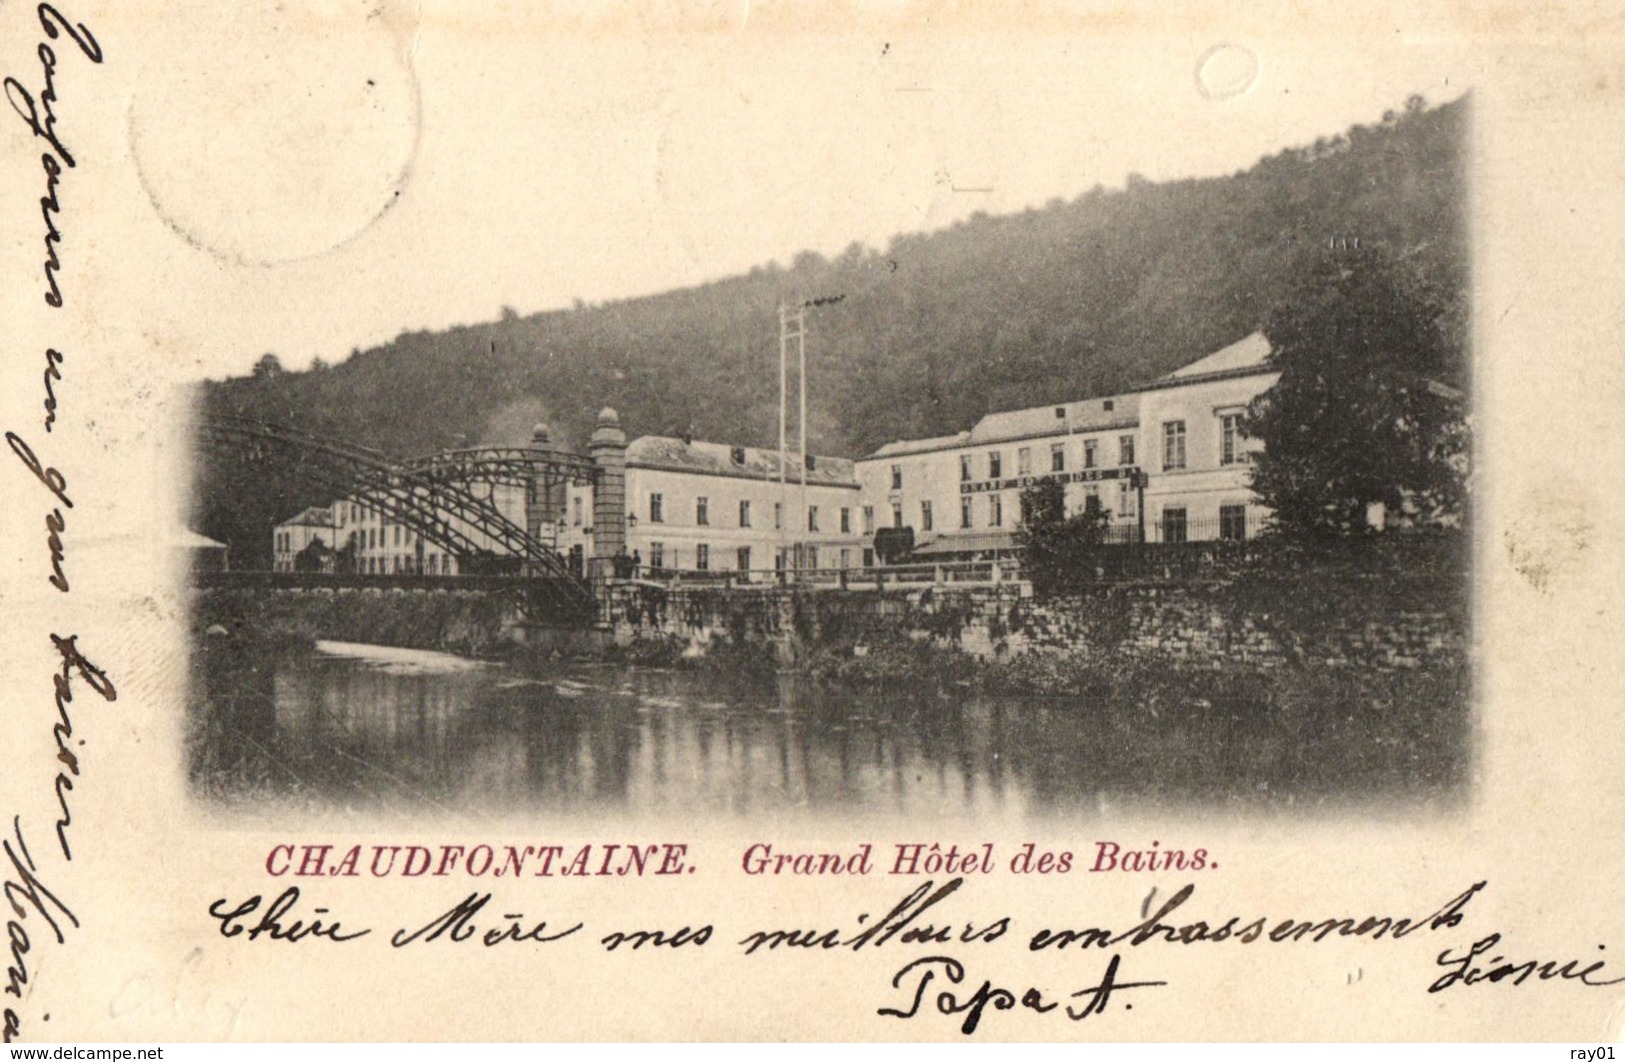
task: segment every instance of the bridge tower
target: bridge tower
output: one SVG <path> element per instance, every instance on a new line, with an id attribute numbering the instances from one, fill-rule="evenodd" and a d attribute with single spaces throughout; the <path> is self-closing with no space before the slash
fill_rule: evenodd
<path id="1" fill-rule="evenodd" d="M 626 552 L 626 464 L 627 438 L 615 410 L 606 407 L 599 413 L 596 426 L 590 438 L 589 452 L 596 468 L 596 481 L 593 494 L 593 514 L 594 534 L 591 573 L 594 582 L 598 583 L 614 574 L 614 559 Z"/>
<path id="2" fill-rule="evenodd" d="M 558 531 L 557 522 L 566 516 L 568 479 L 561 471 L 544 462 L 538 464 L 526 491 L 526 530 L 535 541 L 557 544 Z M 530 449 L 551 457 L 560 450 L 552 441 L 549 426 L 539 422 L 533 429 Z"/>

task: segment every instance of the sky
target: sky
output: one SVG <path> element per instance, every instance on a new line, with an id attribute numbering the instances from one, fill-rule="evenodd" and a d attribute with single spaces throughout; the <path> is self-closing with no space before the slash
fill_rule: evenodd
<path id="1" fill-rule="evenodd" d="M 1466 43 L 1437 26 L 1368 13 L 1358 32 L 1304 20 L 1272 23 L 1242 5 L 1172 21 L 1172 9 L 986 8 L 978 16 L 907 4 L 849 7 L 841 19 L 782 4 L 524 9 L 491 5 L 474 16 L 451 5 L 251 4 L 230 8 L 170 0 L 188 16 L 118 76 L 125 106 L 112 111 L 128 154 L 101 205 L 143 250 L 142 267 L 97 277 L 98 291 L 144 328 L 138 341 L 171 352 L 180 377 L 242 375 L 267 351 L 291 369 L 342 358 L 405 332 L 494 319 L 507 306 L 523 314 L 689 286 L 813 250 L 833 256 L 855 241 L 883 249 L 895 234 L 942 228 L 975 212 L 1009 213 L 1140 176 L 1156 180 L 1237 172 L 1267 154 L 1378 119 L 1416 92 L 1436 103 L 1460 96 L 1478 75 Z M 116 40 L 124 14 L 109 8 L 103 35 Z"/>

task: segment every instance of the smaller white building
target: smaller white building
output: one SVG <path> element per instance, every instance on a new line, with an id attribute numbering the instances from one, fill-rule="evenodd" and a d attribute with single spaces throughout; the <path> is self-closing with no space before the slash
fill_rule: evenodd
<path id="1" fill-rule="evenodd" d="M 672 572 L 761 581 L 787 565 L 794 569 L 853 568 L 873 564 L 872 527 L 867 525 L 851 460 L 809 455 L 804 484 L 799 454 L 790 456 L 782 471 L 778 451 L 666 436 L 644 436 L 631 441 L 626 450 L 626 552 L 641 573 Z M 561 552 L 580 557 L 593 556 L 593 489 L 589 485 L 570 486 L 557 536 Z"/>
<path id="2" fill-rule="evenodd" d="M 332 571 L 331 551 L 336 549 L 338 537 L 332 507 L 308 507 L 291 519 L 276 526 L 273 537 L 273 570 L 280 572 L 291 572 L 299 570 L 299 556 L 309 548 L 308 560 L 304 562 L 314 566 L 304 570 L 319 571 Z"/>

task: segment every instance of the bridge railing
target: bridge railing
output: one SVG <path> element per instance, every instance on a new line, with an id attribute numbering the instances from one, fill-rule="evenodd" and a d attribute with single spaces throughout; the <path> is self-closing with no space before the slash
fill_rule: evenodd
<path id="1" fill-rule="evenodd" d="M 729 589 L 761 589 L 781 587 L 821 590 L 872 590 L 937 586 L 987 586 L 1021 581 L 1020 566 L 1013 558 L 988 561 L 961 561 L 937 563 L 916 563 L 867 567 L 722 570 L 681 569 L 641 569 L 625 581 L 673 589 L 683 587 L 711 587 Z"/>
<path id="2" fill-rule="evenodd" d="M 195 571 L 191 577 L 193 585 L 201 589 L 291 589 L 298 590 L 381 589 L 433 590 L 438 591 L 535 589 L 539 583 L 553 583 L 556 578 L 517 574 L 473 574 L 441 575 L 394 573 L 368 573 L 296 572 L 261 570 Z"/>

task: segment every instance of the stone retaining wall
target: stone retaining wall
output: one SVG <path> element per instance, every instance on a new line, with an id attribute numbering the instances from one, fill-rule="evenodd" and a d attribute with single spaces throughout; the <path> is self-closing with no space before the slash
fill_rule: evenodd
<path id="1" fill-rule="evenodd" d="M 1260 588 L 1235 583 L 1186 586 L 1114 586 L 1039 602 L 1021 583 L 972 588 L 934 587 L 903 590 L 835 590 L 671 588 L 626 583 L 610 587 L 606 616 L 620 645 L 644 638 L 681 639 L 689 653 L 702 654 L 719 642 L 763 643 L 789 659 L 806 646 L 859 648 L 898 639 L 933 640 L 984 657 L 1093 648 L 1159 656 L 1197 667 L 1233 663 L 1272 667 L 1288 663 L 1402 669 L 1466 651 L 1464 593 L 1418 593 L 1416 587 L 1397 586 L 1392 578 L 1342 577 L 1327 585 Z"/>

